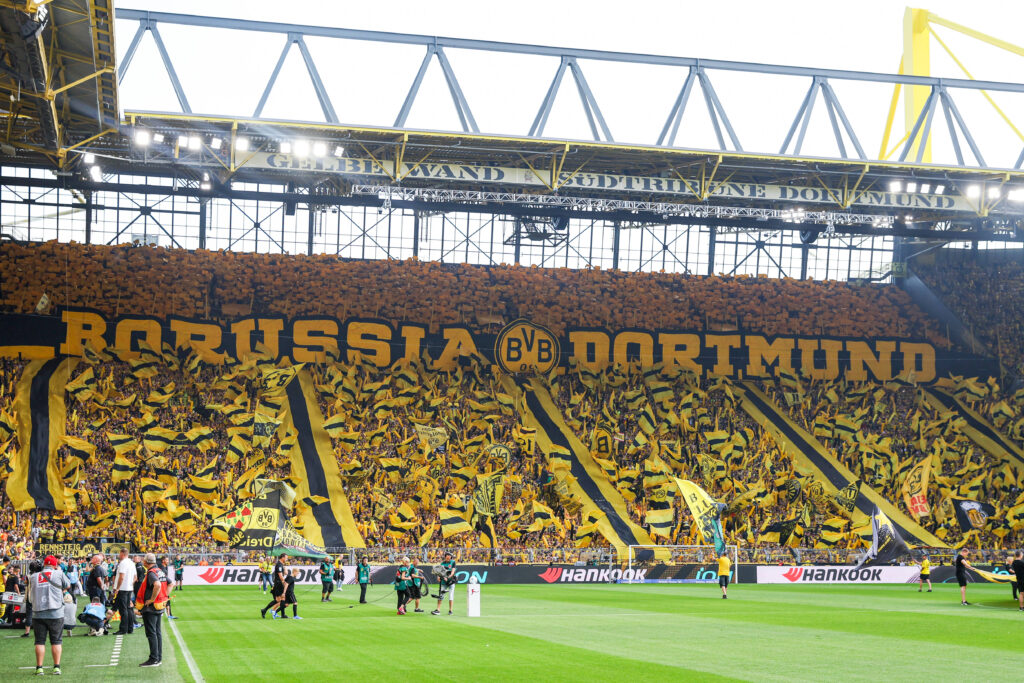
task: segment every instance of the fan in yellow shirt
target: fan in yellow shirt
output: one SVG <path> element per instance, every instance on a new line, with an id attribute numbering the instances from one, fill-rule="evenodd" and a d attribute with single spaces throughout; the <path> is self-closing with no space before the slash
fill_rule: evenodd
<path id="1" fill-rule="evenodd" d="M 928 586 L 928 592 L 932 592 L 932 584 L 930 580 L 930 560 L 926 554 L 922 556 L 920 564 L 919 587 L 919 592 L 922 592 L 924 583 L 927 582 Z"/>
<path id="2" fill-rule="evenodd" d="M 724 551 L 717 560 L 718 564 L 718 574 L 719 584 L 722 590 L 722 598 L 727 599 L 727 589 L 731 572 L 731 561 Z"/>

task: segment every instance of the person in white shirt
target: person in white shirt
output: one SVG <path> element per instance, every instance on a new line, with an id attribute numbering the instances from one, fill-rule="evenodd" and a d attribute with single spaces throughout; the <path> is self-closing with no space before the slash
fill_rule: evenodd
<path id="1" fill-rule="evenodd" d="M 134 585 L 137 573 L 135 564 L 129 559 L 127 548 L 122 548 L 119 554 L 119 559 L 113 583 L 116 594 L 116 607 L 120 616 L 120 626 L 116 634 L 121 635 L 127 635 L 132 633 L 134 629 Z"/>

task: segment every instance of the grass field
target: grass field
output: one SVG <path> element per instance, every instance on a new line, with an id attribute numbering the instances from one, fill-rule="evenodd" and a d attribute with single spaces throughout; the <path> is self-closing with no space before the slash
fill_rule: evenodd
<path id="1" fill-rule="evenodd" d="M 299 588 L 300 620 L 262 620 L 258 612 L 268 599 L 254 587 L 189 588 L 175 597 L 176 622 L 164 622 L 164 665 L 158 669 L 138 669 L 148 652 L 143 631 L 124 637 L 117 666 L 110 666 L 115 637 L 65 639 L 64 678 L 74 680 L 192 680 L 195 676 L 169 624 L 176 625 L 199 678 L 210 681 L 269 680 L 469 680 L 594 681 L 650 678 L 656 680 L 844 680 L 913 679 L 938 671 L 944 679 L 1015 679 L 1024 660 L 1024 614 L 1016 610 L 1006 586 L 972 584 L 968 593 L 973 606 L 961 607 L 956 586 L 939 584 L 932 594 L 916 593 L 916 586 L 733 586 L 726 601 L 712 585 L 484 585 L 482 618 L 465 617 L 465 586 L 458 587 L 455 617 L 395 613 L 390 586 L 371 587 L 369 605 L 355 605 L 356 591 L 348 587 L 329 604 L 319 603 L 319 587 Z M 32 641 L 0 630 L 0 681 L 32 676 Z"/>

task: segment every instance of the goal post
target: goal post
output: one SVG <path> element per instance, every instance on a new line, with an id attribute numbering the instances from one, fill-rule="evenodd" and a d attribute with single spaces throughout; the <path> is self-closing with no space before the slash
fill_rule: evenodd
<path id="1" fill-rule="evenodd" d="M 622 575 L 624 583 L 717 583 L 718 559 L 713 547 L 705 545 L 629 545 L 626 568 Z M 726 545 L 726 552 L 732 563 L 730 583 L 739 583 L 738 560 L 738 545 Z M 648 570 L 658 566 L 657 576 L 648 576 Z"/>

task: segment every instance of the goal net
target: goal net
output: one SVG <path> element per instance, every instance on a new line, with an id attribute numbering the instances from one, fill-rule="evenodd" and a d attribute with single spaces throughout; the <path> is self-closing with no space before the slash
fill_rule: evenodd
<path id="1" fill-rule="evenodd" d="M 718 583 L 718 558 L 713 547 L 705 545 L 629 545 L 628 550 L 628 560 L 626 568 L 622 573 L 622 582 L 627 583 Z M 726 552 L 732 563 L 730 582 L 738 583 L 738 545 L 726 545 Z"/>

